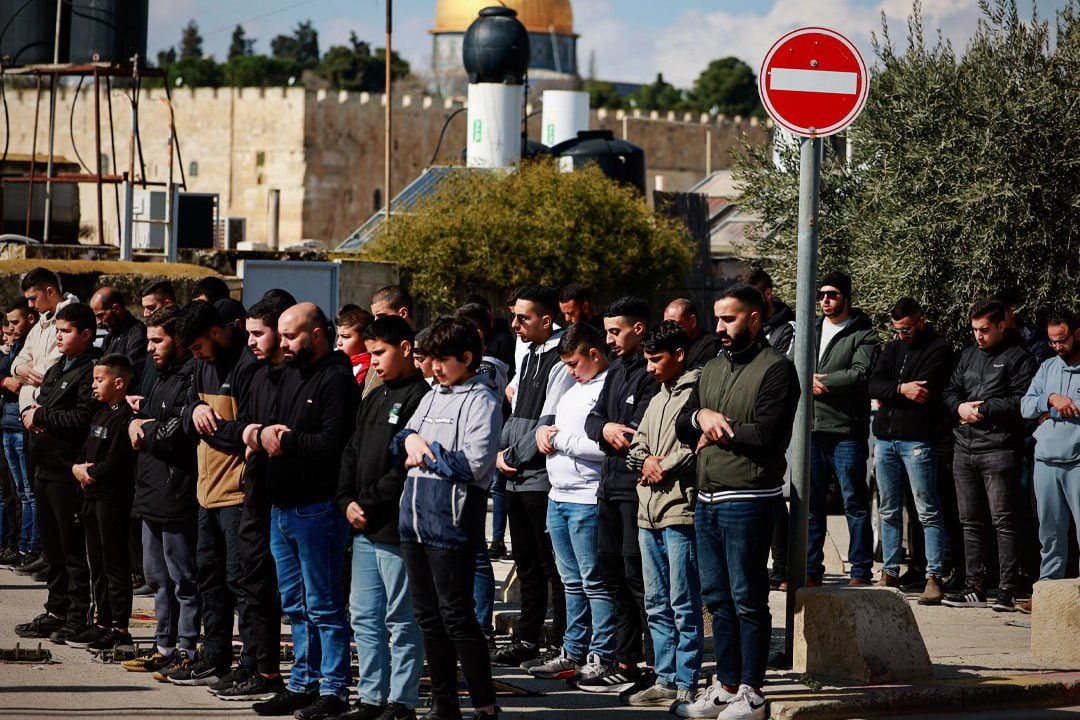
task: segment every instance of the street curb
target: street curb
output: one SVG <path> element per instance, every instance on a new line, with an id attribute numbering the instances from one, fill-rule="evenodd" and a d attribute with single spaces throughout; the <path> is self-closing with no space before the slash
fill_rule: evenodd
<path id="1" fill-rule="evenodd" d="M 948 680 L 905 686 L 896 685 L 849 688 L 830 688 L 819 691 L 787 691 L 769 695 L 772 720 L 833 720 L 940 712 L 976 711 L 985 709 L 1036 708 L 1080 704 L 1080 672 L 1055 672 L 994 677 Z"/>

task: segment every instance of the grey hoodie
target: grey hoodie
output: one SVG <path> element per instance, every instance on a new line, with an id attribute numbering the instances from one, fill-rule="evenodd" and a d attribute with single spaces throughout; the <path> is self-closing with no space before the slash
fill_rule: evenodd
<path id="1" fill-rule="evenodd" d="M 1026 393 L 1020 400 L 1021 415 L 1027 419 L 1037 419 L 1044 413 L 1048 413 L 1048 418 L 1040 424 L 1034 433 L 1035 447 L 1035 459 L 1041 462 L 1072 465 L 1080 462 L 1080 418 L 1065 419 L 1049 405 L 1050 394 L 1068 396 L 1080 407 L 1080 364 L 1070 366 L 1060 357 L 1054 357 L 1045 361 L 1039 368 Z"/>

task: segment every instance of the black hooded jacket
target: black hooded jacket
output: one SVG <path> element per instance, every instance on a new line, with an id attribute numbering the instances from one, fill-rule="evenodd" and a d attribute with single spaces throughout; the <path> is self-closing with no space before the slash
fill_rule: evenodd
<path id="1" fill-rule="evenodd" d="M 762 323 L 762 331 L 771 346 L 784 356 L 788 355 L 794 342 L 794 331 L 795 313 L 789 306 L 780 301 L 773 301 L 774 313 Z"/>
<path id="2" fill-rule="evenodd" d="M 952 347 L 948 340 L 928 327 L 915 338 L 911 346 L 898 339 L 885 345 L 868 380 L 869 397 L 878 401 L 880 406 L 873 419 L 873 433 L 876 438 L 886 440 L 917 441 L 933 442 L 939 435 L 945 409 L 943 396 L 954 362 Z M 900 385 L 911 381 L 925 381 L 929 396 L 925 403 L 918 403 L 904 396 L 899 389 Z"/>
<path id="3" fill-rule="evenodd" d="M 93 363 L 100 355 L 100 350 L 92 347 L 71 362 L 62 357 L 46 371 L 40 387 L 37 402 L 41 406 L 35 411 L 34 422 L 44 432 L 28 434 L 36 481 L 77 483 L 71 469 L 80 453 L 89 431 L 92 417 L 102 405 L 94 398 L 92 390 Z"/>

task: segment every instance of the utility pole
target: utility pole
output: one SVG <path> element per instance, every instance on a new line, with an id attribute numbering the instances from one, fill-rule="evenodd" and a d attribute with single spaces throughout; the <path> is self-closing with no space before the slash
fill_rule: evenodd
<path id="1" fill-rule="evenodd" d="M 392 193 L 391 186 L 392 129 L 392 94 L 391 89 L 392 75 L 391 71 L 392 61 L 392 0 L 386 0 L 386 36 L 384 60 L 385 68 L 385 92 L 384 161 L 384 230 L 388 230 L 390 226 Z"/>
<path id="2" fill-rule="evenodd" d="M 49 240 L 52 198 L 52 178 L 54 170 L 54 149 L 56 102 L 56 86 L 59 76 L 56 67 L 50 77 L 50 105 L 48 139 L 47 173 L 45 191 L 44 224 L 42 242 L 46 244 Z M 53 65 L 59 65 L 62 4 L 63 0 L 57 0 L 55 25 Z"/>

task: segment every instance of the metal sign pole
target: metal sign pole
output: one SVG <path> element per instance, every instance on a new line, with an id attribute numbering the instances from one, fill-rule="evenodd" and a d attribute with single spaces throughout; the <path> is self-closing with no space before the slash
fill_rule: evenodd
<path id="1" fill-rule="evenodd" d="M 806 584 L 810 479 L 810 438 L 813 416 L 813 376 L 816 366 L 815 317 L 816 283 L 818 259 L 818 206 L 822 145 L 822 139 L 802 137 L 800 141 L 800 171 L 795 341 L 794 357 L 800 383 L 800 399 L 792 435 L 792 484 L 790 496 L 790 520 L 788 544 L 788 586 L 786 599 L 785 654 L 787 662 L 793 662 L 795 602 L 797 590 Z"/>

